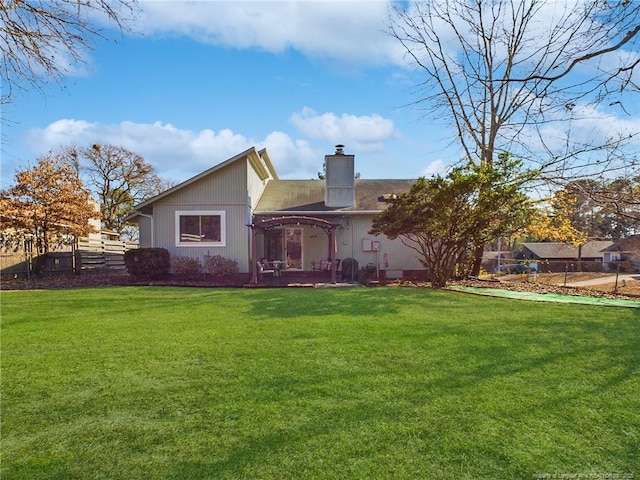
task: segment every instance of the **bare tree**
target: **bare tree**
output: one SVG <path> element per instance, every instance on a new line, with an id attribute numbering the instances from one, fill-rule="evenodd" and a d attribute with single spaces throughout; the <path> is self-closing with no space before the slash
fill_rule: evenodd
<path id="1" fill-rule="evenodd" d="M 570 0 L 551 2 L 540 0 L 426 0 L 394 5 L 390 19 L 390 34 L 402 44 L 410 61 L 421 75 L 414 107 L 425 109 L 429 117 L 449 119 L 454 129 L 451 142 L 458 142 L 465 158 L 478 164 L 492 164 L 500 151 L 508 151 L 535 164 L 544 179 L 578 178 L 588 172 L 594 174 L 618 168 L 629 168 L 629 158 L 636 162 L 636 156 L 623 153 L 626 144 L 640 136 L 638 125 L 599 140 L 592 135 L 577 136 L 578 120 L 594 114 L 599 107 L 626 109 L 626 90 L 639 90 L 634 78 L 640 59 L 636 50 L 640 29 L 640 2 L 597 0 Z M 477 251 L 475 270 L 479 270 L 482 250 Z"/>
<path id="2" fill-rule="evenodd" d="M 579 214 L 595 217 L 598 221 L 596 225 L 605 236 L 617 240 L 627 235 L 640 232 L 640 177 L 632 178 L 619 177 L 614 179 L 594 179 L 577 181 L 568 183 L 563 189 L 578 200 L 578 205 L 582 207 Z"/>
<path id="3" fill-rule="evenodd" d="M 0 79 L 3 85 L 0 104 L 9 103 L 16 89 L 40 88 L 48 80 L 61 81 L 69 72 L 72 65 L 82 61 L 86 49 L 90 48 L 92 39 L 105 37 L 99 25 L 104 22 L 114 24 L 122 31 L 127 30 L 127 20 L 132 16 L 137 0 L 1 0 L 0 5 L 0 51 L 2 55 L 2 61 L 0 65 Z"/>
<path id="4" fill-rule="evenodd" d="M 155 174 L 153 166 L 145 161 L 143 157 L 120 146 L 94 144 L 91 148 L 78 149 L 76 153 L 80 167 L 87 180 L 87 184 L 97 196 L 100 204 L 101 218 L 104 228 L 122 234 L 125 228 L 125 217 L 132 212 L 134 205 L 158 193 L 168 185 Z"/>

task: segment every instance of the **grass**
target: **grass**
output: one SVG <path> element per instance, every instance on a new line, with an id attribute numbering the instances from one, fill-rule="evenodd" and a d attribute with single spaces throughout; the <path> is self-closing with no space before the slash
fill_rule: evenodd
<path id="1" fill-rule="evenodd" d="M 640 475 L 640 311 L 632 309 L 514 301 L 417 288 L 329 289 L 200 289 L 114 288 L 2 293 L 2 479 L 379 479 L 494 479 L 541 478 L 545 475 L 579 475 L 627 477 Z"/>

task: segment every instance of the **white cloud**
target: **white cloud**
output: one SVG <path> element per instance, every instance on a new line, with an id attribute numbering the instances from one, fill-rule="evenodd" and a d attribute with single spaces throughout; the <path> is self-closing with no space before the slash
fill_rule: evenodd
<path id="1" fill-rule="evenodd" d="M 45 130 L 33 129 L 27 134 L 28 140 L 27 144 L 33 149 L 42 153 L 60 146 L 70 145 L 69 138 L 81 138 L 88 131 L 92 129 L 93 124 L 82 120 L 64 119 L 50 124 Z M 36 134 L 37 130 L 41 133 Z"/>
<path id="2" fill-rule="evenodd" d="M 356 62 L 360 64 L 382 64 L 399 61 L 402 52 L 398 43 L 385 33 L 388 16 L 388 2 L 379 0 L 357 1 L 298 1 L 292 0 L 272 2 L 246 1 L 209 1 L 205 2 L 161 1 L 141 1 L 142 14 L 139 27 L 146 34 L 189 36 L 199 42 L 241 49 L 254 48 L 276 53 L 291 49 L 313 57 L 331 58 L 345 62 Z"/>
<path id="3" fill-rule="evenodd" d="M 318 149 L 314 149 L 306 140 L 293 140 L 286 133 L 280 132 L 271 132 L 264 140 L 262 145 L 266 148 L 277 172 L 280 178 L 313 178 L 317 172 L 321 170 L 324 153 Z"/>
<path id="4" fill-rule="evenodd" d="M 52 123 L 44 128 L 34 128 L 28 132 L 26 140 L 33 154 L 38 155 L 70 145 L 84 147 L 97 143 L 118 145 L 139 154 L 155 167 L 160 176 L 177 181 L 183 181 L 253 146 L 260 148 L 266 147 L 281 177 L 306 178 L 313 178 L 322 166 L 323 152 L 313 149 L 307 141 L 293 139 L 283 132 L 272 132 L 263 139 L 252 139 L 228 129 L 223 129 L 217 132 L 210 129 L 195 131 L 181 129 L 167 123 L 157 122 L 149 124 L 126 121 L 116 124 L 103 124 L 71 119 L 63 119 Z"/>
<path id="5" fill-rule="evenodd" d="M 385 141 L 394 139 L 398 136 L 393 121 L 376 114 L 359 116 L 344 113 L 340 116 L 330 112 L 319 114 L 311 108 L 306 107 L 300 112 L 294 113 L 290 119 L 291 123 L 307 136 L 313 139 L 321 139 L 336 144 L 344 144 L 350 148 L 367 152 L 378 151 L 382 149 Z"/>
<path id="6" fill-rule="evenodd" d="M 569 119 L 569 112 L 559 112 L 554 115 L 550 115 L 547 121 L 547 125 L 541 128 L 541 135 L 547 149 L 557 155 L 562 155 L 567 147 L 567 136 L 570 144 L 576 146 L 605 145 L 608 141 L 619 138 L 627 138 L 630 146 L 636 149 L 640 147 L 640 136 L 637 135 L 639 122 L 638 117 L 630 117 L 622 118 L 604 110 L 598 106 L 579 104 L 572 108 L 573 119 Z M 532 142 L 532 148 L 543 153 L 544 149 L 539 142 Z"/>
<path id="7" fill-rule="evenodd" d="M 420 175 L 426 177 L 430 177 L 438 175 L 445 175 L 450 167 L 450 165 L 446 164 L 442 159 L 438 159 L 429 163 L 420 173 Z"/>

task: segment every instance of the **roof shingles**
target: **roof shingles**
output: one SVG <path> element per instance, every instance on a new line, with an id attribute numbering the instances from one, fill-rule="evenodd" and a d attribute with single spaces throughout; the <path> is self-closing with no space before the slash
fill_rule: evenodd
<path id="1" fill-rule="evenodd" d="M 379 197 L 393 193 L 399 194 L 409 191 L 415 180 L 355 180 L 355 205 L 351 207 L 332 208 L 325 205 L 325 182 L 321 180 L 270 180 L 256 207 L 255 214 L 266 214 L 292 212 L 321 213 L 339 212 L 350 213 L 378 212 L 384 209 L 385 204 L 379 200 Z"/>
<path id="2" fill-rule="evenodd" d="M 571 244 L 556 242 L 543 242 L 539 243 L 523 243 L 524 246 L 538 258 L 543 259 L 577 259 L 579 255 L 579 247 Z M 602 250 L 613 243 L 610 241 L 590 241 L 582 246 L 581 254 L 582 258 L 603 258 Z"/>

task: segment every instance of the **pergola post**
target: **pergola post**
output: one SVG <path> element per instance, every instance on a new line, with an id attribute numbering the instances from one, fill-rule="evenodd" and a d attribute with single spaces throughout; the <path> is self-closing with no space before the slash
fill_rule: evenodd
<path id="1" fill-rule="evenodd" d="M 252 274 L 251 283 L 255 285 L 258 283 L 257 255 L 257 230 L 255 226 L 251 224 L 251 233 L 252 231 L 251 240 L 251 270 Z"/>
<path id="2" fill-rule="evenodd" d="M 336 283 L 336 270 L 337 266 L 336 263 L 337 251 L 336 232 L 336 228 L 334 227 L 330 229 L 330 248 L 331 254 L 330 258 L 331 262 L 331 283 L 334 284 Z"/>

